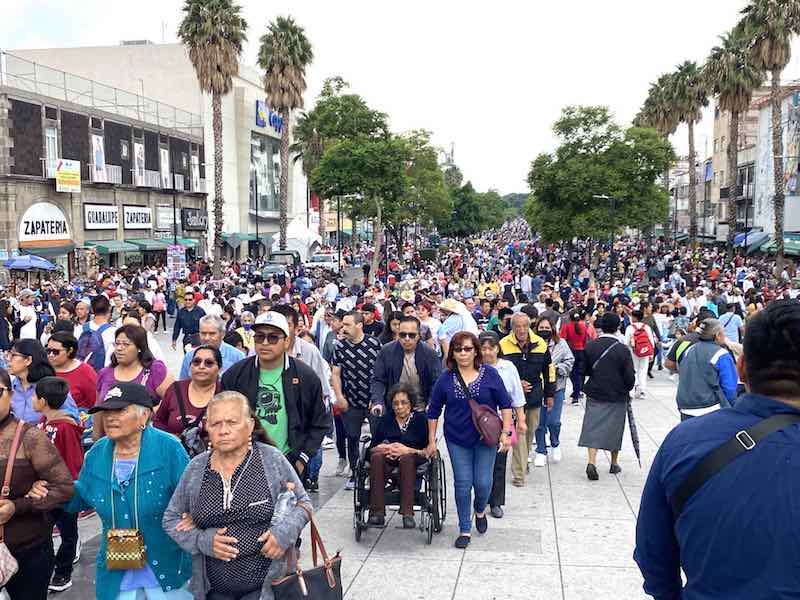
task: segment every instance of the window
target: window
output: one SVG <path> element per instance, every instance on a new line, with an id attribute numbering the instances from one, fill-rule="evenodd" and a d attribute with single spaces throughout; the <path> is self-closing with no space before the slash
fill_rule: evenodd
<path id="1" fill-rule="evenodd" d="M 46 154 L 46 178 L 55 178 L 56 163 L 58 158 L 58 130 L 54 127 L 46 127 L 45 130 Z"/>
<path id="2" fill-rule="evenodd" d="M 721 170 L 720 173 L 720 185 L 724 185 L 726 182 L 725 178 L 725 174 L 724 170 Z"/>
<path id="3" fill-rule="evenodd" d="M 250 184 L 250 210 L 267 211 L 279 211 L 280 184 L 280 169 L 279 140 L 251 131 Z M 258 205 L 256 205 L 256 197 L 258 197 Z"/>
<path id="4" fill-rule="evenodd" d="M 129 161 L 129 144 L 128 140 L 120 140 L 120 150 L 121 160 L 125 161 Z"/>
<path id="5" fill-rule="evenodd" d="M 718 149 L 718 139 L 716 138 L 714 139 L 713 148 L 713 152 L 716 153 L 717 153 Z"/>
<path id="6" fill-rule="evenodd" d="M 720 151 L 722 151 L 726 149 L 726 137 L 724 136 L 721 137 L 720 146 Z"/>

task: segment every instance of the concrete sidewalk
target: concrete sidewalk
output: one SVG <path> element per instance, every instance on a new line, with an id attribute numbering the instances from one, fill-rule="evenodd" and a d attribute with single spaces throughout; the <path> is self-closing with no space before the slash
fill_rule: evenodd
<path id="1" fill-rule="evenodd" d="M 358 544 L 353 537 L 352 491 L 337 490 L 317 513 L 318 524 L 329 553 L 341 549 L 345 597 L 349 600 L 473 600 L 633 599 L 644 598 L 641 575 L 632 559 L 636 516 L 643 487 L 651 461 L 663 437 L 680 421 L 674 401 L 675 386 L 662 370 L 651 380 L 647 399 L 635 402 L 634 409 L 641 440 L 642 468 L 637 463 L 627 430 L 620 462 L 623 472 L 616 476 L 608 474 L 609 456 L 605 454 L 598 461 L 600 480 L 592 483 L 585 477 L 586 451 L 577 447 L 584 407 L 566 405 L 562 420 L 563 462 L 533 469 L 524 489 L 511 486 L 509 466 L 505 518 L 498 520 L 489 518 L 489 530 L 484 537 L 473 532 L 471 547 L 462 551 L 452 547 L 457 533 L 457 518 L 453 499 L 452 476 L 443 442 L 440 449 L 448 465 L 448 512 L 444 528 L 428 547 L 420 530 L 401 530 L 398 515 L 389 511 L 385 530 L 368 529 Z M 327 451 L 320 483 L 323 492 L 343 486 L 344 480 L 332 475 L 336 460 L 335 451 Z M 304 564 L 311 563 L 309 553 L 305 553 Z"/>

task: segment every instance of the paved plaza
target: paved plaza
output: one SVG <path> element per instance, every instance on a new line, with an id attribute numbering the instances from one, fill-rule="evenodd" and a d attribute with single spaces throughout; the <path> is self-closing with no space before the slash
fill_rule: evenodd
<path id="1" fill-rule="evenodd" d="M 398 515 L 389 511 L 385 530 L 368 529 L 358 544 L 353 537 L 352 492 L 343 490 L 344 480 L 333 475 L 337 460 L 335 449 L 326 450 L 319 494 L 312 495 L 317 508 L 316 519 L 329 552 L 341 551 L 344 589 L 346 600 L 556 600 L 630 600 L 644 598 L 641 575 L 632 559 L 636 515 L 646 474 L 661 440 L 679 421 L 674 401 L 675 385 L 664 372 L 654 371 L 646 399 L 633 404 L 641 439 L 642 469 L 636 460 L 627 430 L 620 460 L 623 472 L 616 476 L 608 474 L 609 457 L 603 453 L 598 460 L 599 482 L 589 482 L 585 475 L 586 453 L 577 445 L 584 407 L 569 405 L 564 408 L 562 432 L 563 462 L 533 469 L 524 489 L 512 486 L 508 467 L 506 516 L 501 520 L 489 519 L 489 532 L 483 536 L 474 534 L 470 547 L 464 551 L 453 548 L 457 525 L 449 462 L 443 441 L 440 446 L 448 471 L 448 511 L 443 532 L 435 536 L 431 546 L 426 546 L 420 530 L 401 530 Z M 80 522 L 84 546 L 83 556 L 75 569 L 73 589 L 54 596 L 63 600 L 83 600 L 94 597 L 94 562 L 99 540 L 99 522 L 94 517 Z M 169 348 L 169 335 L 157 334 L 167 354 L 170 371 L 177 374 L 181 356 Z M 305 552 L 303 560 L 309 564 L 311 553 Z M 307 538 L 303 547 L 309 549 Z"/>

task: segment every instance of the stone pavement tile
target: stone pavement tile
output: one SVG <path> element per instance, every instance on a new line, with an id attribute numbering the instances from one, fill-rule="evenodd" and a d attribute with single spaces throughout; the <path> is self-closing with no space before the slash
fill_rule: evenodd
<path id="1" fill-rule="evenodd" d="M 396 512 L 391 519 L 387 519 L 387 525 L 370 554 L 368 564 L 372 565 L 376 560 L 381 561 L 387 558 L 415 559 L 425 562 L 461 561 L 463 553 L 453 547 L 453 543 L 458 534 L 457 521 L 448 515 L 443 530 L 438 534 L 434 533 L 431 545 L 426 545 L 426 534 L 417 528 L 413 530 L 400 529 L 401 521 L 400 517 Z M 370 529 L 364 535 L 371 535 L 379 530 Z M 417 515 L 417 525 L 419 525 L 419 516 Z"/>
<path id="2" fill-rule="evenodd" d="M 586 475 L 586 469 L 587 463 L 585 458 L 580 462 L 563 463 L 550 470 L 551 485 L 554 490 L 562 486 L 586 486 L 590 485 L 594 488 L 619 486 L 616 479 L 608 473 L 610 464 L 602 453 L 598 453 L 597 463 L 596 464 L 599 475 L 598 481 L 589 481 Z"/>
<path id="3" fill-rule="evenodd" d="M 463 564 L 453 599 L 457 600 L 560 600 L 562 596 L 562 589 L 558 566 L 521 563 L 509 560 L 492 563 Z"/>
<path id="4" fill-rule="evenodd" d="M 555 508 L 556 517 L 595 519 L 613 519 L 632 520 L 634 516 L 627 502 L 622 489 L 618 486 L 591 487 L 591 483 L 587 480 L 583 485 L 566 485 L 555 487 L 553 493 Z"/>
<path id="5" fill-rule="evenodd" d="M 562 566 L 562 572 L 564 591 L 564 600 L 644 600 L 649 598 L 642 590 L 643 580 L 639 571 L 635 566 L 628 568 L 602 567 Z"/>
<path id="6" fill-rule="evenodd" d="M 554 523 L 552 517 L 533 519 L 529 517 L 509 515 L 500 520 L 490 520 L 488 532 L 484 535 L 477 534 L 474 530 L 471 543 L 464 555 L 464 564 L 481 563 L 493 563 L 497 564 L 510 563 L 549 565 L 558 565 Z M 456 538 L 452 536 L 451 543 Z"/>
<path id="7" fill-rule="evenodd" d="M 418 557 L 399 558 L 383 557 L 378 558 L 370 557 L 344 595 L 345 600 L 448 600 L 453 597 L 453 591 L 459 575 L 460 561 L 440 561 L 435 559 Z M 463 553 L 455 551 L 459 557 Z"/>
<path id="8" fill-rule="evenodd" d="M 623 491 L 625 495 L 630 503 L 636 515 L 638 516 L 640 505 L 641 497 L 643 490 L 643 486 L 633 486 L 623 485 Z"/>
<path id="9" fill-rule="evenodd" d="M 556 517 L 556 524 L 561 565 L 625 567 L 632 567 L 632 556 L 635 543 L 635 522 L 631 520 L 614 520 L 562 518 Z M 619 506 L 620 513 L 630 510 L 626 503 Z"/>
<path id="10" fill-rule="evenodd" d="M 377 539 L 378 530 L 367 530 L 359 543 L 355 541 L 353 527 L 352 512 L 348 513 L 343 511 L 328 511 L 323 509 L 314 515 L 323 541 L 330 555 L 340 549 L 343 555 L 363 560 L 369 554 Z M 302 536 L 303 540 L 301 550 L 305 553 L 310 554 L 310 527 L 305 527 Z"/>

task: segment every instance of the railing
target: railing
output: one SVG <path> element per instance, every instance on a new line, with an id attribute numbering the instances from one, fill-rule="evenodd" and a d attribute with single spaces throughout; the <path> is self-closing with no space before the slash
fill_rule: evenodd
<path id="1" fill-rule="evenodd" d="M 17 89 L 85 106 L 93 107 L 110 113 L 162 127 L 180 130 L 197 137 L 203 137 L 203 128 L 201 116 L 146 97 L 52 68 L 0 51 L 0 84 Z"/>
<path id="2" fill-rule="evenodd" d="M 91 182 L 98 183 L 106 183 L 120 185 L 122 184 L 122 167 L 115 165 L 105 164 L 105 178 L 100 179 L 96 179 L 97 175 L 93 164 L 89 164 L 89 178 Z"/>
<path id="3" fill-rule="evenodd" d="M 50 179 L 55 179 L 56 173 L 56 160 L 48 158 L 41 158 L 44 168 L 44 174 L 45 178 Z"/>
<path id="4" fill-rule="evenodd" d="M 192 192 L 202 193 L 206 193 L 207 192 L 206 181 L 205 179 L 199 179 L 198 183 L 199 185 L 195 187 L 193 184 L 193 187 Z"/>
<path id="5" fill-rule="evenodd" d="M 173 174 L 174 180 L 174 189 L 182 191 L 183 189 L 184 191 L 184 176 L 181 174 Z"/>
<path id="6" fill-rule="evenodd" d="M 161 188 L 161 175 L 159 171 L 145 170 L 144 175 L 144 187 L 157 188 Z"/>

